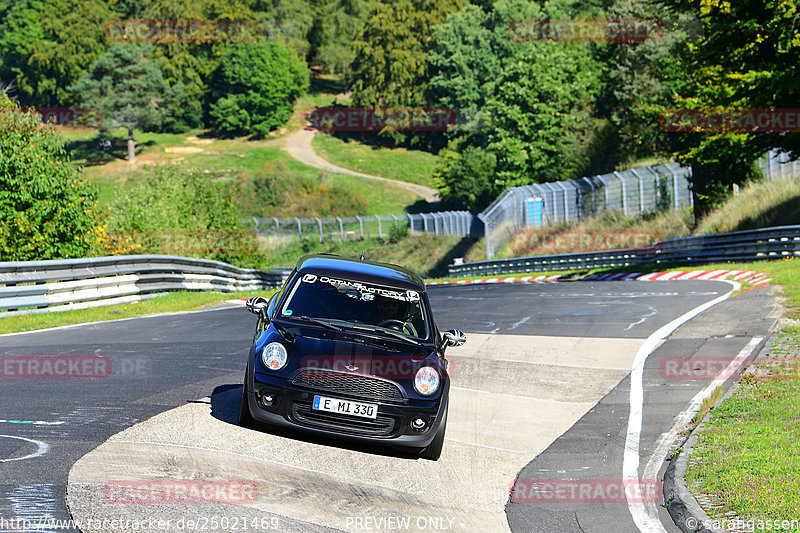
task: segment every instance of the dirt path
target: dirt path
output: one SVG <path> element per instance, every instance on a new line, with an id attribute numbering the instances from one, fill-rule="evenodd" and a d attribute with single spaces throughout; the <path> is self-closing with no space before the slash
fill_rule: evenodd
<path id="1" fill-rule="evenodd" d="M 294 158 L 300 162 L 318 169 L 342 174 L 346 174 L 395 184 L 420 196 L 430 203 L 439 201 L 438 191 L 429 187 L 362 173 L 340 167 L 329 162 L 315 153 L 312 147 L 312 140 L 317 131 L 310 128 L 300 130 L 288 136 L 286 140 L 286 151 Z"/>

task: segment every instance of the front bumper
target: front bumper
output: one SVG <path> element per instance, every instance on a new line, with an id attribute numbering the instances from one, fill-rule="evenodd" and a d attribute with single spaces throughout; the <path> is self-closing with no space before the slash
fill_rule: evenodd
<path id="1" fill-rule="evenodd" d="M 434 400 L 420 400 L 409 398 L 402 402 L 377 401 L 369 398 L 361 398 L 323 390 L 315 390 L 296 386 L 283 378 L 278 378 L 256 373 L 248 387 L 248 402 L 252 416 L 257 422 L 302 430 L 333 437 L 357 441 L 416 448 L 425 448 L 434 439 L 442 424 L 450 385 L 445 380 L 442 394 Z M 311 407 L 315 395 L 358 401 L 379 405 L 376 420 L 345 415 L 315 411 Z M 423 430 L 414 430 L 411 426 L 411 420 L 420 416 L 427 422 Z M 265 405 L 262 400 L 268 393 L 273 399 L 272 405 Z"/>

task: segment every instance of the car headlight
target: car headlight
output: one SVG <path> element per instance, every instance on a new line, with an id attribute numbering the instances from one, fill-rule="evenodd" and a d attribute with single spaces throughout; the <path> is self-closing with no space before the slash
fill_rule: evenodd
<path id="1" fill-rule="evenodd" d="M 263 349 L 261 356 L 261 360 L 265 367 L 271 370 L 278 370 L 284 367 L 287 361 L 287 352 L 284 346 L 277 342 L 272 342 Z"/>
<path id="2" fill-rule="evenodd" d="M 435 368 L 428 366 L 422 366 L 416 373 L 414 380 L 414 388 L 421 394 L 428 396 L 433 394 L 438 390 L 440 382 L 440 376 Z"/>

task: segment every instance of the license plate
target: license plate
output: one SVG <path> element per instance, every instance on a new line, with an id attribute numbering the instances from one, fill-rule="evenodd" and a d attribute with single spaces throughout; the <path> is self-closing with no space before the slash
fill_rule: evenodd
<path id="1" fill-rule="evenodd" d="M 378 406 L 375 404 L 364 403 L 347 400 L 318 396 L 314 396 L 313 409 L 333 413 L 362 417 L 366 418 L 375 419 L 377 415 Z"/>

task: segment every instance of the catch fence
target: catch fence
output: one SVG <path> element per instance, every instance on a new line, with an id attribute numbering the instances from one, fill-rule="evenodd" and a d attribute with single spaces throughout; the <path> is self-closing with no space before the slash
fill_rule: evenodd
<path id="1" fill-rule="evenodd" d="M 395 233 L 407 233 L 414 235 L 424 233 L 449 236 L 481 235 L 483 231 L 482 224 L 475 214 L 467 211 L 445 211 L 431 213 L 340 217 L 251 218 L 243 221 L 259 235 L 266 236 L 317 239 L 321 242 L 377 237 L 389 239 Z"/>

